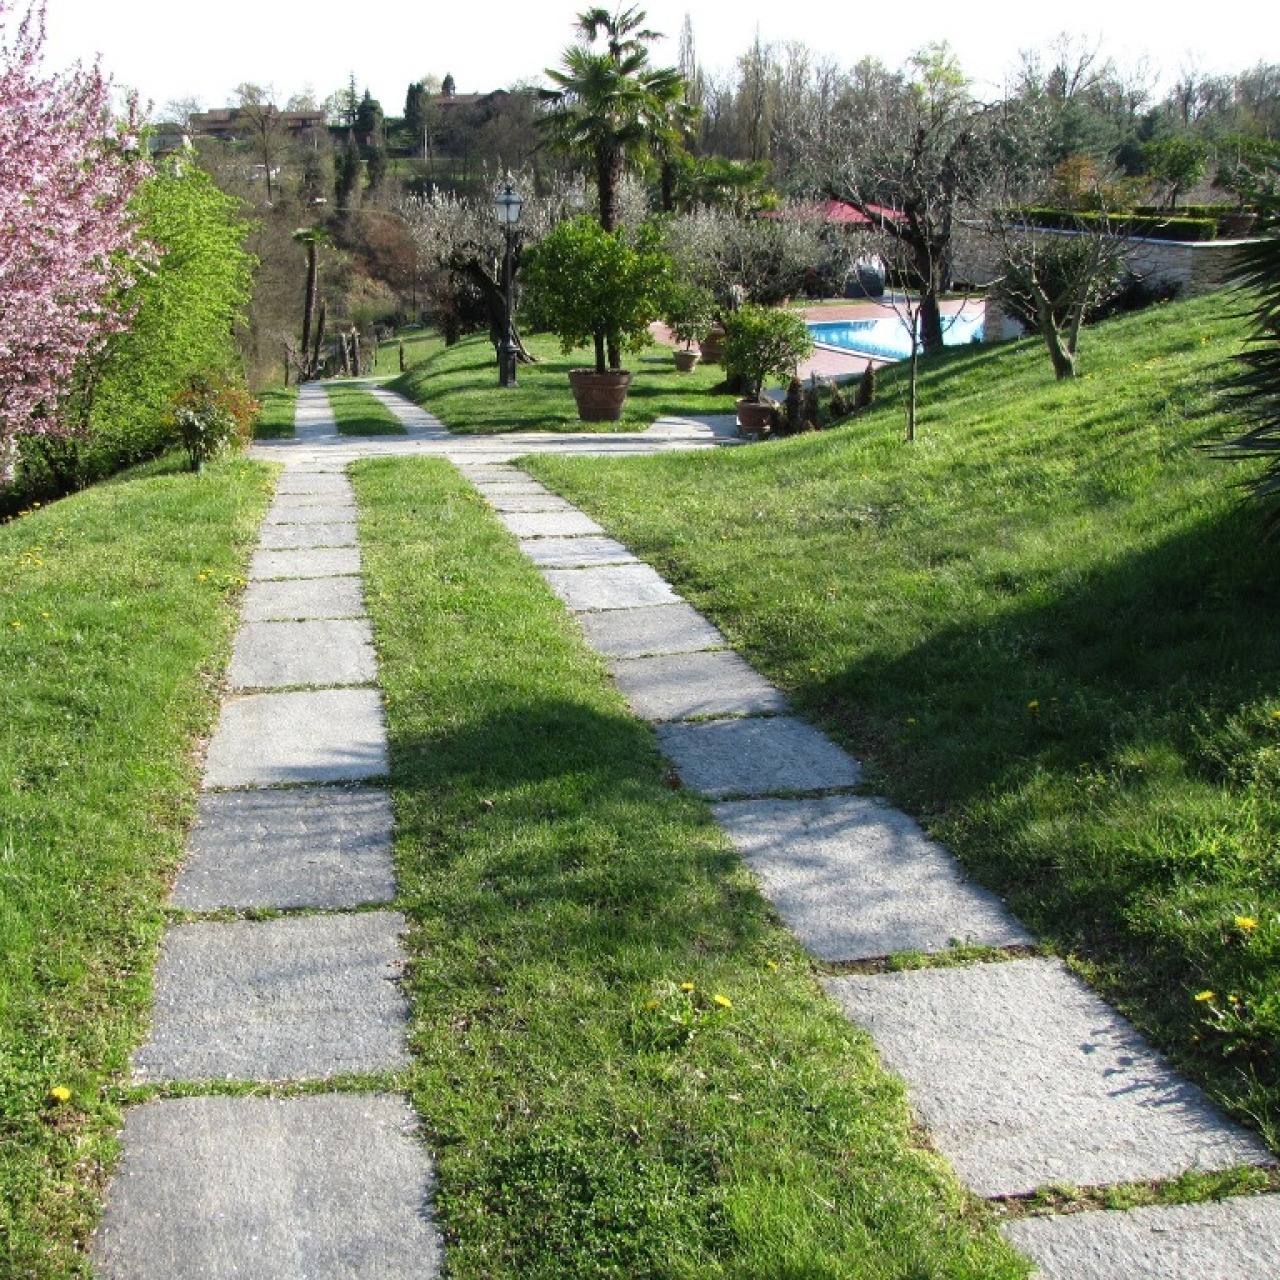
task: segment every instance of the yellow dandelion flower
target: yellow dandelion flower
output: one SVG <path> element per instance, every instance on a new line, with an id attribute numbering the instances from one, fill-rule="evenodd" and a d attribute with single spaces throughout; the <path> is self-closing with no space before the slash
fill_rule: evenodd
<path id="1" fill-rule="evenodd" d="M 1195 1001 L 1203 1003 L 1213 1000 L 1215 996 L 1214 990 L 1205 990 L 1198 993 L 1194 996 Z"/>
<path id="2" fill-rule="evenodd" d="M 1235 925 L 1243 931 L 1247 932 L 1256 929 L 1258 922 L 1254 917 L 1241 915 L 1234 918 Z"/>
<path id="3" fill-rule="evenodd" d="M 767 966 L 770 970 L 777 971 L 779 967 L 778 963 L 772 960 L 766 961 Z"/>
<path id="4" fill-rule="evenodd" d="M 681 984 L 681 990 L 687 992 L 691 992 L 695 990 L 695 985 L 691 982 L 686 982 Z"/>
<path id="5" fill-rule="evenodd" d="M 720 1007 L 730 1010 L 733 1006 L 730 998 L 722 994 L 716 994 L 713 998 L 715 1004 Z"/>
<path id="6" fill-rule="evenodd" d="M 1039 711 L 1040 704 L 1037 699 L 1032 699 L 1027 702 L 1027 710 L 1033 713 Z"/>
<path id="7" fill-rule="evenodd" d="M 49 1095 L 50 1099 L 59 1103 L 64 1103 L 70 1100 L 71 1096 L 71 1090 L 65 1086 L 58 1085 L 53 1087 L 49 1090 Z"/>
<path id="8" fill-rule="evenodd" d="M 1272 711 L 1270 715 L 1271 720 L 1274 721 L 1280 722 L 1280 709 Z"/>
<path id="9" fill-rule="evenodd" d="M 646 1011 L 655 1011 L 660 1005 L 660 1001 L 656 999 L 652 999 L 647 1001 L 644 1007 Z"/>

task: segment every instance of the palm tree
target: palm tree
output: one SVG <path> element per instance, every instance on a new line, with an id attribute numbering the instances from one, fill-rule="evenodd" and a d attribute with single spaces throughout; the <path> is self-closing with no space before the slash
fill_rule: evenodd
<path id="1" fill-rule="evenodd" d="M 644 27 L 646 13 L 633 7 L 611 14 L 598 6 L 580 14 L 575 25 L 580 39 L 564 51 L 561 70 L 548 69 L 546 73 L 555 88 L 540 90 L 540 98 L 552 108 L 541 122 L 550 147 L 585 161 L 594 170 L 601 226 L 611 232 L 618 226 L 621 178 L 628 164 L 672 148 L 678 139 L 684 93 L 684 82 L 677 69 L 650 66 L 648 45 L 661 36 Z M 593 47 L 602 33 L 606 40 L 603 52 Z"/>

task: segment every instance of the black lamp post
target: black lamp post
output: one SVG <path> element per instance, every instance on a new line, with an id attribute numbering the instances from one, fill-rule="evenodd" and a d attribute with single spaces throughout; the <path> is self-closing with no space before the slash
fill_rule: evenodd
<path id="1" fill-rule="evenodd" d="M 505 243 L 503 266 L 504 319 L 502 336 L 498 347 L 499 383 L 500 387 L 513 387 L 517 385 L 516 374 L 517 347 L 514 338 L 512 321 L 513 315 L 513 256 L 516 228 L 524 200 L 508 181 L 494 199 L 495 216 L 504 233 Z"/>

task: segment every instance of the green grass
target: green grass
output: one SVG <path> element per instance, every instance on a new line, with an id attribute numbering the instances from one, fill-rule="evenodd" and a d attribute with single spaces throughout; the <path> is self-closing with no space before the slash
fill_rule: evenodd
<path id="1" fill-rule="evenodd" d="M 713 390 L 724 380 L 720 366 L 699 367 L 687 375 L 675 372 L 670 349 L 656 344 L 624 360 L 634 376 L 621 421 L 615 424 L 585 424 L 579 421 L 567 377 L 569 369 L 591 365 L 594 357 L 586 350 L 563 356 L 555 339 L 544 335 L 525 336 L 526 347 L 538 358 L 538 364 L 518 366 L 516 388 L 500 388 L 493 347 L 484 336 L 474 335 L 451 347 L 441 347 L 388 386 L 435 413 L 451 430 L 465 435 L 517 431 L 635 431 L 647 429 L 659 417 L 715 414 L 733 412 L 733 396 Z"/>
<path id="2" fill-rule="evenodd" d="M 395 338 L 383 341 L 379 345 L 377 358 L 379 370 L 383 372 L 399 371 L 400 351 L 403 347 L 406 371 L 444 350 L 444 339 L 436 330 L 420 326 L 407 326 L 399 330 Z"/>
<path id="3" fill-rule="evenodd" d="M 1084 335 L 1082 379 L 1056 384 L 1037 344 L 964 349 L 923 365 L 918 443 L 903 444 L 902 371 L 881 370 L 879 405 L 841 430 L 729 451 L 631 460 L 539 458 L 528 464 L 666 574 L 797 707 L 869 763 L 870 785 L 920 816 L 1028 924 L 1139 1022 L 1174 1059 L 1277 1144 L 1280 1100 L 1280 602 L 1274 545 L 1260 546 L 1258 512 L 1240 508 L 1236 471 L 1194 447 L 1236 428 L 1220 393 L 1244 330 L 1221 299 L 1207 298 L 1112 321 Z"/>
<path id="4" fill-rule="evenodd" d="M 297 396 L 297 388 L 271 388 L 259 393 L 260 410 L 254 429 L 254 439 L 271 439 L 292 438 L 295 431 L 295 419 Z"/>
<path id="5" fill-rule="evenodd" d="M 0 1275 L 54 1277 L 85 1274 L 84 1244 L 94 1220 L 120 1117 L 112 1095 L 147 1019 L 151 972 L 169 878 L 180 857 L 197 785 L 197 745 L 213 724 L 247 555 L 267 500 L 267 468 L 239 460 L 210 464 L 200 476 L 176 472 L 181 464 L 169 458 L 0 526 L 0 689 L 4 690 L 0 759 Z M 65 1103 L 49 1094 L 56 1087 L 71 1091 Z"/>
<path id="6" fill-rule="evenodd" d="M 336 420 L 338 434 L 348 436 L 405 435 L 405 427 L 393 412 L 362 387 L 354 383 L 330 382 L 324 387 Z"/>
<path id="7" fill-rule="evenodd" d="M 669 788 L 652 729 L 633 718 L 569 617 L 475 492 L 443 462 L 376 460 L 355 467 L 368 602 L 374 624 L 389 724 L 401 902 L 411 917 L 412 1093 L 438 1166 L 436 1201 L 453 1277 L 675 1277 L 1015 1277 L 1026 1270 L 996 1237 L 989 1212 L 966 1196 L 940 1161 L 918 1143 L 899 1086 L 881 1073 L 870 1043 L 819 992 L 807 959 L 776 921 L 699 799 Z"/>

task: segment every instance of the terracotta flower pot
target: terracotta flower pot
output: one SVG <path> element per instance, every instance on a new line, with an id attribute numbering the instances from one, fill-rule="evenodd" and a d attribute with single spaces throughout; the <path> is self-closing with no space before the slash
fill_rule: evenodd
<path id="1" fill-rule="evenodd" d="M 775 427 L 777 420 L 778 406 L 771 401 L 761 402 L 746 398 L 736 401 L 737 419 L 740 434 L 746 436 L 763 436 Z"/>
<path id="2" fill-rule="evenodd" d="M 690 349 L 676 349 L 673 353 L 674 362 L 677 370 L 681 372 L 691 372 L 699 362 L 700 352 Z"/>
<path id="3" fill-rule="evenodd" d="M 620 419 L 622 408 L 627 396 L 632 377 L 632 373 L 625 371 L 608 371 L 601 374 L 592 369 L 572 369 L 568 374 L 577 406 L 580 420 L 586 422 L 615 422 Z"/>
<path id="4" fill-rule="evenodd" d="M 699 343 L 702 358 L 707 364 L 718 363 L 722 358 L 725 335 L 724 327 L 718 323 L 713 325 L 704 338 Z"/>

